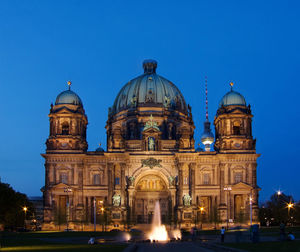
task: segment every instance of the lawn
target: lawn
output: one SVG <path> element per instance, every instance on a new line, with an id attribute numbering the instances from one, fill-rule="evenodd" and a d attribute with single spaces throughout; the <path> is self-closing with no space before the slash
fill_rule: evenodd
<path id="1" fill-rule="evenodd" d="M 246 251 L 257 252 L 284 252 L 290 252 L 288 251 L 295 252 L 300 252 L 300 241 L 285 241 L 283 242 L 268 242 L 254 243 L 256 244 L 250 243 L 229 243 L 223 244 L 221 245 L 239 249 L 241 249 Z"/>
<path id="2" fill-rule="evenodd" d="M 103 252 L 118 252 L 123 250 L 127 245 L 118 243 L 104 244 L 91 245 L 87 245 L 88 238 L 92 236 L 92 235 L 96 237 L 103 236 L 111 236 L 116 234 L 111 233 L 107 233 L 97 232 L 96 234 L 92 232 L 40 232 L 18 233 L 10 233 L 6 232 L 2 233 L 1 242 L 2 247 L 0 251 L 97 251 L 101 250 Z M 86 237 L 86 244 L 73 244 L 70 242 L 57 242 L 55 238 L 61 239 L 62 238 L 73 238 Z M 53 238 L 53 242 L 45 241 L 44 238 Z"/>

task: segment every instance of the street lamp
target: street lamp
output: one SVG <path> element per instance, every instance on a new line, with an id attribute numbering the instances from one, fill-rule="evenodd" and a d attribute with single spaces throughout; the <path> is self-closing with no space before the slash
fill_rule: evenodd
<path id="1" fill-rule="evenodd" d="M 290 209 L 293 208 L 294 204 L 290 202 L 287 204 L 288 212 L 288 219 L 290 219 Z"/>
<path id="2" fill-rule="evenodd" d="M 24 214 L 24 228 L 26 228 L 26 214 L 28 209 L 25 205 L 23 208 Z"/>
<path id="3" fill-rule="evenodd" d="M 225 186 L 223 189 L 228 192 L 227 197 L 227 230 L 228 228 L 228 224 L 229 226 L 228 222 L 229 220 L 228 221 L 229 217 L 228 219 L 229 216 L 228 211 L 229 213 L 230 207 L 229 202 L 230 202 L 228 198 L 230 198 L 230 191 L 233 189 L 229 186 Z"/>
<path id="4" fill-rule="evenodd" d="M 252 203 L 253 199 L 251 194 L 249 199 L 250 201 L 250 226 L 252 226 Z"/>
<path id="5" fill-rule="evenodd" d="M 202 206 L 199 208 L 200 212 L 200 216 L 201 226 L 201 231 L 202 229 L 203 216 L 201 215 L 203 215 L 204 207 Z"/>
<path id="6" fill-rule="evenodd" d="M 67 193 L 67 217 L 66 215 L 67 221 L 67 231 L 69 231 L 69 195 L 68 195 L 71 191 L 72 193 L 72 188 L 68 187 L 65 187 L 64 190 L 65 193 Z"/>
<path id="7" fill-rule="evenodd" d="M 94 213 L 94 232 L 96 232 L 96 200 L 95 196 L 93 201 Z"/>

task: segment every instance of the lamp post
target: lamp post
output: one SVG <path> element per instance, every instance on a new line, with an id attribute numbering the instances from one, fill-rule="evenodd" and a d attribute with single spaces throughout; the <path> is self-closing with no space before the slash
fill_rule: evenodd
<path id="1" fill-rule="evenodd" d="M 252 194 L 250 194 L 250 199 L 249 197 L 250 203 L 250 226 L 252 226 L 252 203 L 253 197 L 252 199 Z"/>
<path id="2" fill-rule="evenodd" d="M 200 209 L 200 215 L 201 227 L 201 231 L 202 229 L 203 216 L 201 215 L 203 215 L 204 207 L 202 206 L 198 209 Z"/>
<path id="3" fill-rule="evenodd" d="M 290 202 L 287 204 L 288 212 L 288 219 L 290 222 L 290 209 L 293 208 L 294 204 Z"/>
<path id="4" fill-rule="evenodd" d="M 93 209 L 94 207 L 93 211 L 94 209 L 94 232 L 96 232 L 96 199 L 94 196 L 93 205 Z"/>
<path id="5" fill-rule="evenodd" d="M 67 204 L 66 202 L 67 206 L 67 212 L 66 216 L 67 220 L 67 231 L 69 231 L 69 193 L 72 192 L 72 188 L 68 187 L 65 187 L 64 190 L 65 193 L 67 193 Z"/>
<path id="6" fill-rule="evenodd" d="M 230 191 L 233 189 L 229 186 L 225 186 L 223 189 L 228 192 L 227 197 L 227 230 L 228 228 L 228 224 L 229 226 L 228 221 L 229 223 L 229 219 L 228 216 L 229 218 L 229 213 L 228 213 L 230 209 L 229 202 L 230 198 L 229 200 L 230 195 Z"/>
<path id="7" fill-rule="evenodd" d="M 24 227 L 26 230 L 26 214 L 28 209 L 25 205 L 23 208 L 24 214 Z"/>

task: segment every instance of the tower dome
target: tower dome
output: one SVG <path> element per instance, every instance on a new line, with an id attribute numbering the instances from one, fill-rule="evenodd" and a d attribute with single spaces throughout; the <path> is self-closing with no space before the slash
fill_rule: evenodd
<path id="1" fill-rule="evenodd" d="M 55 103 L 55 105 L 67 104 L 76 105 L 82 106 L 82 102 L 80 98 L 76 93 L 71 90 L 67 90 L 62 92 L 57 96 Z"/>
<path id="2" fill-rule="evenodd" d="M 235 91 L 234 92 L 232 88 L 233 84 L 234 83 L 230 83 L 231 89 L 229 92 L 224 95 L 219 104 L 219 107 L 226 106 L 235 105 L 246 106 L 246 102 L 244 96 L 239 93 Z"/>
<path id="3" fill-rule="evenodd" d="M 112 114 L 116 114 L 124 110 L 137 107 L 163 107 L 171 109 L 178 110 L 182 112 L 187 113 L 187 106 L 183 96 L 179 90 L 172 82 L 157 74 L 156 75 L 157 62 L 154 60 L 145 60 L 143 63 L 144 73 L 128 82 L 120 91 L 115 100 L 111 112 Z"/>

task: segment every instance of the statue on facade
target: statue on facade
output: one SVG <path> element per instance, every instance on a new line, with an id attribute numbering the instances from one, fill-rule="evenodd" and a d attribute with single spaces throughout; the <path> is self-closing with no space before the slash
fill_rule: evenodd
<path id="1" fill-rule="evenodd" d="M 155 141 L 153 137 L 149 137 L 148 142 L 148 150 L 150 151 L 154 151 L 155 149 Z"/>
<path id="2" fill-rule="evenodd" d="M 164 102 L 164 107 L 169 108 L 171 103 L 171 101 L 170 97 L 165 95 Z"/>
<path id="3" fill-rule="evenodd" d="M 134 176 L 129 176 L 128 178 L 127 176 L 128 185 L 132 186 L 134 184 L 135 178 Z"/>
<path id="4" fill-rule="evenodd" d="M 113 206 L 117 206 L 116 207 L 120 206 L 121 200 L 121 196 L 116 194 L 113 196 Z"/>
<path id="5" fill-rule="evenodd" d="M 176 177 L 174 176 L 169 176 L 169 182 L 170 186 L 171 186 L 175 184 Z"/>
<path id="6" fill-rule="evenodd" d="M 184 206 L 190 206 L 191 205 L 191 201 L 192 199 L 190 195 L 189 194 L 185 194 L 183 197 L 183 200 Z"/>
<path id="7" fill-rule="evenodd" d="M 135 95 L 131 98 L 130 102 L 131 102 L 130 106 L 131 104 L 131 107 L 136 107 L 137 101 L 137 99 Z"/>

